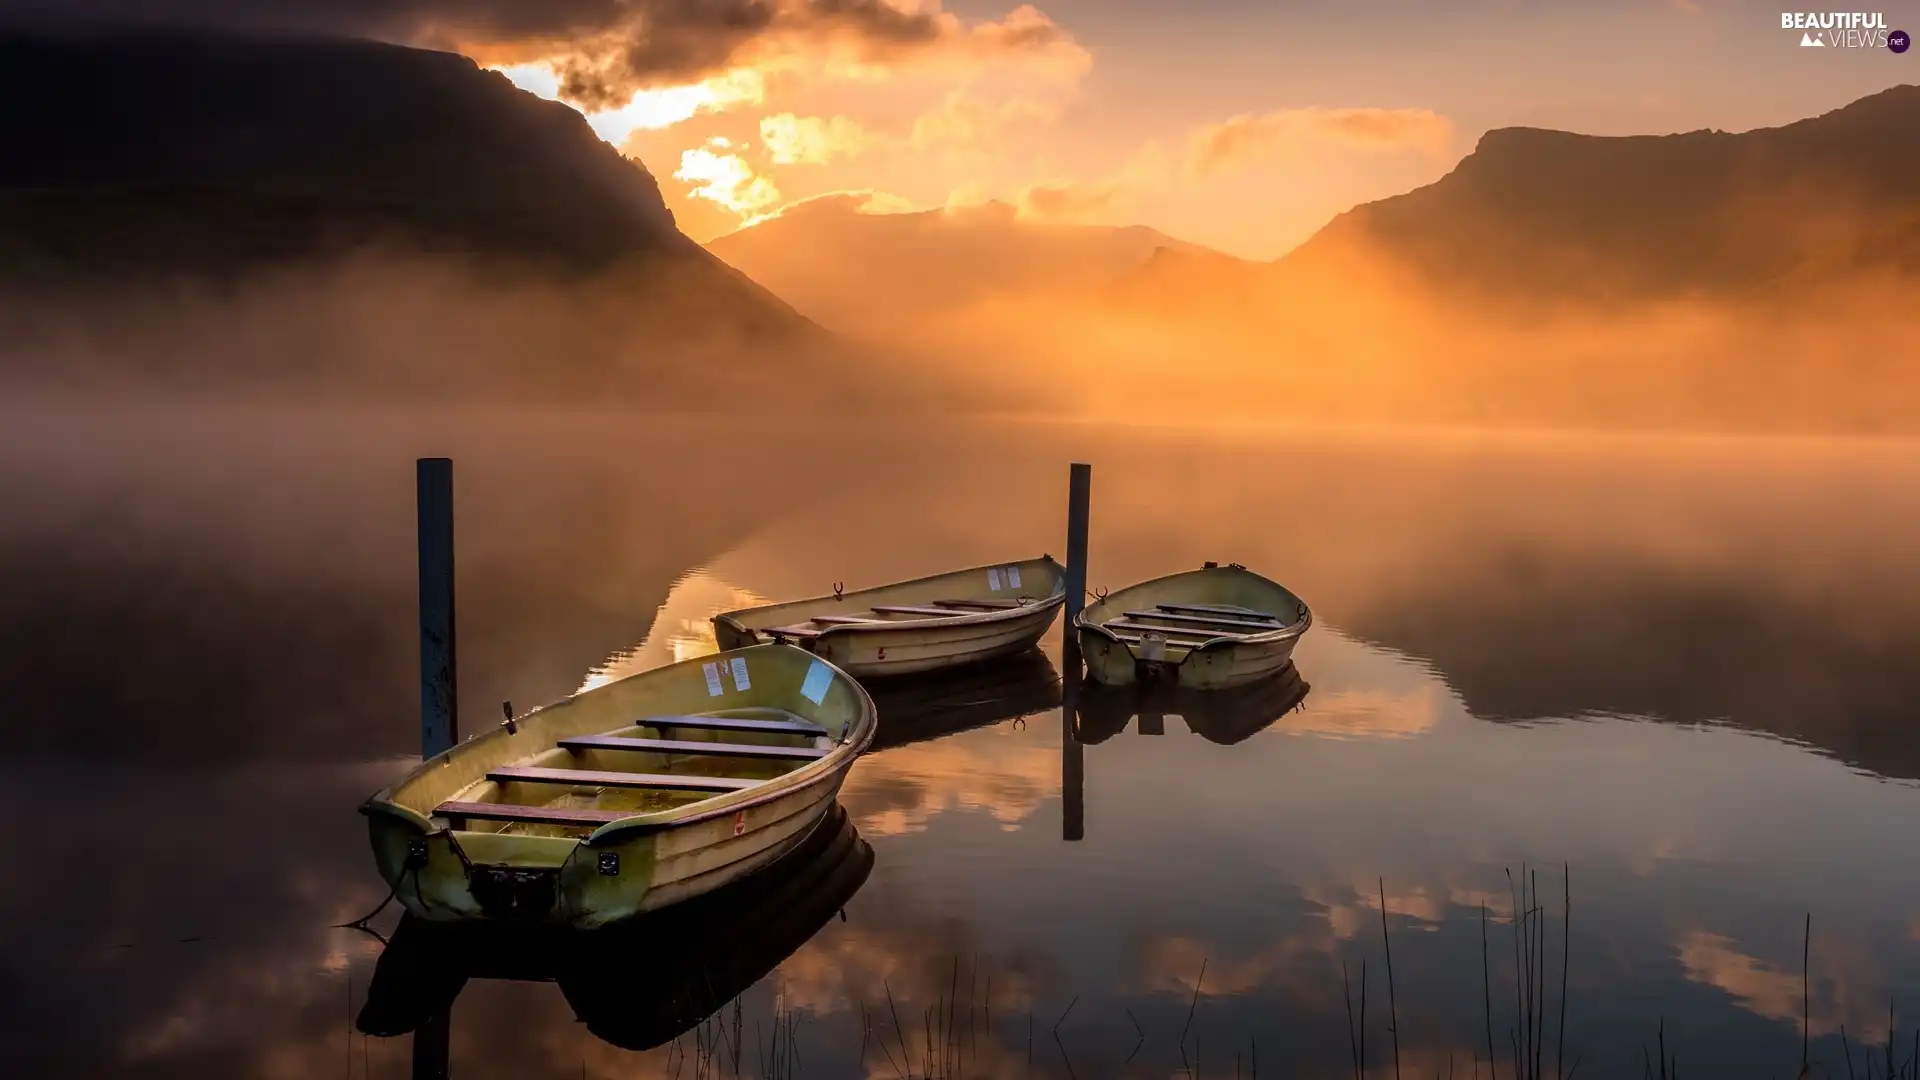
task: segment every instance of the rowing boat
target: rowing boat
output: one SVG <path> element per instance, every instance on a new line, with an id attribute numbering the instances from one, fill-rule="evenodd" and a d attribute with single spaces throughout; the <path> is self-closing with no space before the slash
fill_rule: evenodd
<path id="1" fill-rule="evenodd" d="M 587 1031 L 620 1048 L 641 1052 L 671 1042 L 754 985 L 820 931 L 856 894 L 871 872 L 874 854 L 837 803 L 800 844 L 765 868 L 699 898 L 584 935 L 556 927 L 474 923 L 432 923 L 404 916 L 377 961 L 356 1027 L 379 1038 L 414 1033 L 417 1040 L 431 1040 L 434 1020 L 450 1013 L 468 982 L 476 979 L 555 983 Z"/>
<path id="2" fill-rule="evenodd" d="M 1279 671 L 1289 662 L 1295 645 L 1311 624 L 1310 608 L 1291 591 L 1235 563 L 1225 567 L 1209 562 L 1203 569 L 1166 576 L 1121 589 L 1084 608 L 1075 624 L 1090 678 L 1111 686 L 1150 681 L 1170 681 L 1192 689 L 1221 689 L 1248 683 Z"/>
<path id="3" fill-rule="evenodd" d="M 1118 734 L 1137 718 L 1137 732 L 1142 735 L 1164 735 L 1167 716 L 1178 716 L 1191 732 L 1217 745 L 1235 745 L 1272 726 L 1290 711 L 1300 706 L 1311 689 L 1291 662 L 1271 676 L 1225 690 L 1207 691 L 1190 689 L 1176 685 L 1086 686 L 1077 698 L 1074 731 L 1077 741 L 1094 746 Z"/>
<path id="4" fill-rule="evenodd" d="M 798 842 L 833 803 L 846 772 L 876 734 L 873 702 L 856 681 L 817 656 L 777 643 L 737 650 L 666 666 L 599 686 L 517 717 L 428 761 L 363 804 L 378 869 L 410 913 L 431 921 L 519 921 L 593 928 L 700 895 L 762 867 Z"/>
<path id="5" fill-rule="evenodd" d="M 1029 648 L 1045 633 L 1065 599 L 1064 569 L 1045 554 L 1038 559 L 973 568 L 851 592 L 840 590 L 825 596 L 722 613 L 712 619 L 721 648 L 738 648 L 769 639 L 797 644 L 859 678 L 917 673 L 993 659 Z"/>

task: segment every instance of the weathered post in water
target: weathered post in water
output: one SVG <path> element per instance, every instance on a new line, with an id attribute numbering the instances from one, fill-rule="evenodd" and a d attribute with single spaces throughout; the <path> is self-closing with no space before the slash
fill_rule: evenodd
<path id="1" fill-rule="evenodd" d="M 454 587 L 454 541 L 452 461 L 447 458 L 423 458 L 417 460 L 417 488 L 422 757 L 431 758 L 453 747 L 458 740 Z"/>
<path id="2" fill-rule="evenodd" d="M 1086 592 L 1086 571 L 1089 521 L 1091 466 L 1086 463 L 1072 463 L 1070 469 L 1066 577 L 1065 586 L 1064 636 L 1068 641 L 1077 637 L 1073 623 L 1084 607 Z"/>
<path id="3" fill-rule="evenodd" d="M 1063 841 L 1078 841 L 1084 837 L 1084 748 L 1076 736 L 1077 705 L 1082 674 L 1082 665 L 1075 620 L 1083 609 L 1086 592 L 1086 573 L 1089 521 L 1091 465 L 1084 462 L 1070 465 L 1067 553 L 1062 658 L 1062 765 Z"/>

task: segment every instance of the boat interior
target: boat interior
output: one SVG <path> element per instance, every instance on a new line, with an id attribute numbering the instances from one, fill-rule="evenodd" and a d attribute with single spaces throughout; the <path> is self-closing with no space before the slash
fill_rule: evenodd
<path id="1" fill-rule="evenodd" d="M 832 752 L 826 727 L 777 708 L 747 708 L 711 713 L 649 717 L 637 723 L 602 733 L 561 738 L 553 748 L 487 771 L 480 780 L 434 807 L 433 814 L 457 829 L 522 835 L 579 836 L 621 818 L 668 810 L 761 785 Z"/>
<path id="2" fill-rule="evenodd" d="M 1031 607 L 1063 598 L 1064 571 L 1053 559 L 1044 558 L 970 569 L 879 587 L 727 613 L 717 618 L 769 639 L 801 641 L 811 639 L 835 628 L 877 626 L 959 618 Z"/>
<path id="3" fill-rule="evenodd" d="M 1239 641 L 1259 638 L 1296 626 L 1309 615 L 1305 604 L 1285 588 L 1235 566 L 1224 568 L 1210 566 L 1200 571 L 1179 574 L 1129 587 L 1086 607 L 1082 621 L 1099 626 L 1136 651 L 1152 635 L 1162 642 L 1166 660 L 1175 664 L 1204 643 L 1219 640 Z"/>
<path id="4" fill-rule="evenodd" d="M 742 794 L 832 755 L 872 713 L 864 695 L 843 675 L 798 648 L 767 645 L 676 664 L 592 688 L 499 725 L 424 764 L 369 804 L 440 821 L 461 832 L 514 837 L 581 837 L 615 820 L 685 808 L 706 800 L 744 802 Z"/>
<path id="5" fill-rule="evenodd" d="M 1206 642 L 1218 639 L 1240 640 L 1286 628 L 1296 620 L 1271 612 L 1233 605 L 1204 605 L 1168 603 L 1124 612 L 1118 617 L 1099 623 L 1121 641 L 1136 645 L 1146 640 L 1147 634 L 1159 634 L 1164 640 L 1168 659 L 1173 660 Z"/>

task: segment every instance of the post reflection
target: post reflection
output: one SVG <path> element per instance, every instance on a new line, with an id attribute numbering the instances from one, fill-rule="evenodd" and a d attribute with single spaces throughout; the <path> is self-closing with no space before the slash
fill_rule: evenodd
<path id="1" fill-rule="evenodd" d="M 1311 688 L 1293 663 L 1261 682 L 1229 690 L 1199 691 L 1172 686 L 1104 686 L 1081 680 L 1076 643 L 1068 641 L 1063 679 L 1062 748 L 1063 839 L 1073 841 L 1084 838 L 1085 746 L 1107 741 L 1136 719 L 1138 735 L 1162 736 L 1168 714 L 1179 716 L 1193 733 L 1217 745 L 1235 745 L 1272 726 L 1290 711 L 1301 708 Z"/>
<path id="2" fill-rule="evenodd" d="M 1084 748 L 1077 735 L 1079 702 L 1083 687 L 1083 669 L 1077 638 L 1069 633 L 1063 637 L 1061 731 L 1063 812 L 1062 836 L 1064 841 L 1078 841 L 1084 838 Z"/>

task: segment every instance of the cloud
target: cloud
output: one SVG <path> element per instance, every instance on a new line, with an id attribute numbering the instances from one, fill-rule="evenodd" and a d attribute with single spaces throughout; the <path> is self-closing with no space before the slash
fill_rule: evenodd
<path id="1" fill-rule="evenodd" d="M 761 140 L 774 164 L 824 164 L 836 158 L 853 156 L 886 145 L 887 139 L 867 129 L 851 117 L 840 115 L 830 117 L 798 116 L 789 112 L 762 117 L 759 127 Z"/>
<path id="2" fill-rule="evenodd" d="M 559 76 L 559 95 L 588 112 L 620 107 L 641 90 L 698 81 L 732 68 L 770 63 L 792 55 L 830 55 L 852 63 L 886 66 L 932 56 L 971 63 L 1006 56 L 1037 56 L 1084 66 L 1088 55 L 1050 18 L 1029 4 L 1017 7 L 1001 19 L 969 22 L 941 8 L 937 0 L 461 0 L 260 0 L 242 5 L 223 0 L 0 0 L 0 25 L 106 25 L 332 33 L 456 49 L 493 64 L 548 63 Z"/>
<path id="3" fill-rule="evenodd" d="M 845 212 L 874 216 L 917 212 L 921 209 L 907 199 L 889 192 L 871 189 L 832 191 L 795 200 L 759 216 L 747 223 L 747 227 L 778 218 L 810 214 L 828 216 Z"/>
<path id="4" fill-rule="evenodd" d="M 1017 205 L 1022 216 L 1046 221 L 1065 222 L 1079 222 L 1100 217 L 1113 209 L 1122 200 L 1123 186 L 1117 179 L 1087 183 L 1067 181 L 1035 184 L 1028 187 L 1018 195 Z"/>
<path id="5" fill-rule="evenodd" d="M 765 99 L 765 80 L 759 71 L 741 67 L 695 83 L 636 91 L 626 103 L 587 114 L 588 125 L 604 140 L 619 147 L 635 132 L 668 127 L 704 113 L 722 112 L 738 106 L 760 104 Z M 521 89 L 547 99 L 558 100 L 563 96 L 561 75 L 548 63 L 503 65 L 495 68 Z"/>
<path id="6" fill-rule="evenodd" d="M 770 179 L 756 174 L 745 160 L 731 151 L 731 143 L 726 138 L 713 138 L 704 146 L 683 152 L 680 167 L 673 176 L 694 185 L 690 193 L 695 197 L 710 200 L 743 217 L 748 217 L 780 201 L 781 195 Z"/>
<path id="7" fill-rule="evenodd" d="M 1332 108 L 1311 107 L 1256 114 L 1243 114 L 1199 130 L 1190 143 L 1189 164 L 1194 173 L 1204 175 L 1263 156 L 1283 155 L 1326 146 L 1385 152 L 1414 152 L 1438 156 L 1453 137 L 1452 123 L 1445 117 L 1428 109 Z"/>
<path id="8" fill-rule="evenodd" d="M 942 99 L 940 103 L 915 119 L 907 141 L 916 149 L 941 148 L 974 152 L 990 152 L 1003 133 L 1019 124 L 1044 124 L 1057 118 L 1061 109 L 1060 104 L 1019 96 L 997 101 L 988 101 L 964 92 L 955 92 Z"/>

